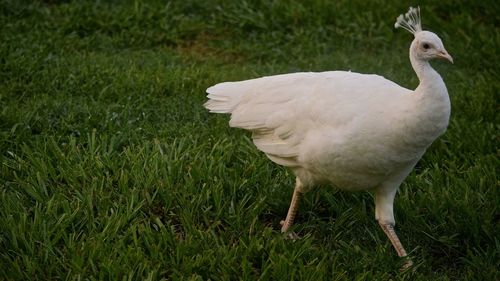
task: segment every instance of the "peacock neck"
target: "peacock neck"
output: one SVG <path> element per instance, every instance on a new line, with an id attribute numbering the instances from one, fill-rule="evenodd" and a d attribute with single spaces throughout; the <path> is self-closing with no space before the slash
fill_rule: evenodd
<path id="1" fill-rule="evenodd" d="M 412 55 L 410 55 L 411 64 L 420 82 L 415 92 L 423 96 L 427 99 L 431 99 L 435 102 L 439 100 L 446 103 L 449 103 L 449 99 L 447 90 L 444 82 L 440 75 L 433 69 L 428 60 L 419 59 Z"/>
<path id="2" fill-rule="evenodd" d="M 426 87 L 431 86 L 434 84 L 444 84 L 441 77 L 432 67 L 429 62 L 430 61 L 418 59 L 413 56 L 410 57 L 411 64 L 420 82 L 419 87 Z"/>
<path id="3" fill-rule="evenodd" d="M 405 125 L 409 131 L 408 135 L 409 137 L 407 141 L 410 145 L 410 147 L 421 148 L 427 147 L 438 136 L 444 132 L 448 124 L 451 108 L 448 93 L 444 82 L 439 74 L 433 69 L 428 61 L 416 59 L 414 56 L 410 56 L 411 63 L 419 79 L 420 83 L 412 95 L 410 95 L 410 102 L 409 106 L 411 107 L 409 118 Z"/>

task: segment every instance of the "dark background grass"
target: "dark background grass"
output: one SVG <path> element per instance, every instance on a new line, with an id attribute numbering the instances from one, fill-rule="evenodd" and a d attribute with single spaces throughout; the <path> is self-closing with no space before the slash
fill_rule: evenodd
<path id="1" fill-rule="evenodd" d="M 499 87 L 500 5 L 495 1 L 420 1 L 424 28 L 438 33 L 456 64 L 434 63 L 445 80 L 452 100 L 452 114 L 448 132 L 434 143 L 403 185 L 395 203 L 397 231 L 416 262 L 415 271 L 399 274 L 400 261 L 374 219 L 373 198 L 369 192 L 346 193 L 324 186 L 308 194 L 300 208 L 296 229 L 304 238 L 294 242 L 284 239 L 279 232 L 279 222 L 286 214 L 293 186 L 293 175 L 270 162 L 252 146 L 248 133 L 227 127 L 228 117 L 210 115 L 202 108 L 206 88 L 218 82 L 298 71 L 348 70 L 381 75 L 411 89 L 419 83 L 408 61 L 409 32 L 392 28 L 396 17 L 408 9 L 409 4 L 395 1 L 182 1 L 0 1 L 0 243 L 0 278 L 10 280 L 89 279 L 168 279 L 389 280 L 498 280 L 499 257 L 498 114 Z"/>

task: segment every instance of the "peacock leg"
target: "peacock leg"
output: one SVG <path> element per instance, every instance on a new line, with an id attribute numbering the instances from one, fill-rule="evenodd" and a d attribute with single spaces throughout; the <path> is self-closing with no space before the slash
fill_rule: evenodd
<path id="1" fill-rule="evenodd" d="M 288 212 L 285 220 L 280 222 L 281 226 L 282 226 L 281 231 L 283 233 L 287 233 L 289 229 L 293 224 L 295 219 L 299 204 L 300 197 L 302 196 L 302 192 L 300 191 L 302 188 L 302 184 L 298 177 L 296 179 L 296 183 L 292 198 Z M 292 232 L 291 231 L 288 235 L 288 236 L 293 239 L 297 239 L 298 235 Z"/>
<path id="2" fill-rule="evenodd" d="M 414 264 L 408 256 L 406 251 L 400 241 L 395 231 L 394 230 L 394 226 L 391 224 L 383 223 L 379 223 L 382 229 L 385 233 L 391 242 L 397 253 L 399 257 L 406 258 L 407 258 L 406 262 L 401 269 L 401 270 L 405 270 L 412 266 Z"/>

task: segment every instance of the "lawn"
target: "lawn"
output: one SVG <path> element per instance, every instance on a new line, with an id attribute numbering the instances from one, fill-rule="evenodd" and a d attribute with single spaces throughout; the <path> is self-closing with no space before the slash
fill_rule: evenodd
<path id="1" fill-rule="evenodd" d="M 404 30 L 394 30 L 395 17 L 408 10 L 408 4 L 397 1 L 248 1 L 162 1 L 32 1 L 0 0 L 0 280 L 160 280 L 256 280 L 499 280 L 500 257 L 499 120 L 500 7 L 496 1 L 425 1 L 420 4 L 424 28 L 437 32 L 456 64 L 439 61 L 433 64 L 447 84 L 453 106 L 449 129 L 430 148 L 401 188 L 395 202 L 396 230 L 416 264 L 412 271 L 400 272 L 401 261 L 375 220 L 373 196 L 370 192 L 345 193 L 324 185 L 306 195 L 301 205 L 294 230 L 303 238 L 292 242 L 280 233 L 279 221 L 285 217 L 293 189 L 294 177 L 290 171 L 274 164 L 255 148 L 248 132 L 228 127 L 228 116 L 210 114 L 203 108 L 205 89 L 215 83 L 297 71 L 347 70 L 378 74 L 411 89 L 419 84 L 408 60 L 408 48 L 413 36 Z"/>

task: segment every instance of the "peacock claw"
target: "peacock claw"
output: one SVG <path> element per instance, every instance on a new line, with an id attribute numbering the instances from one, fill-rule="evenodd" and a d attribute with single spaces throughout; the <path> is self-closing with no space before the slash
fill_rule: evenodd
<path id="1" fill-rule="evenodd" d="M 300 239 L 300 236 L 294 232 L 292 231 L 287 233 L 286 232 L 286 237 L 291 240 L 294 241 Z"/>
<path id="2" fill-rule="evenodd" d="M 281 232 L 286 235 L 286 239 L 287 238 L 294 241 L 300 239 L 300 236 L 294 232 L 292 231 L 288 231 L 288 230 L 283 228 L 284 224 L 285 226 L 285 221 L 281 219 L 280 224 L 282 227 Z"/>
<path id="3" fill-rule="evenodd" d="M 401 272 L 405 272 L 411 269 L 412 268 L 414 263 L 413 262 L 409 257 L 406 257 L 406 261 L 402 267 L 400 269 Z"/>

